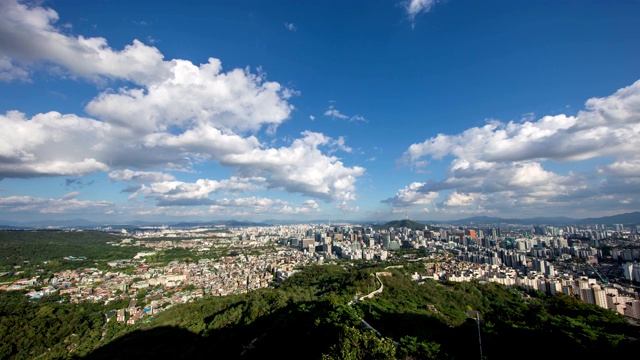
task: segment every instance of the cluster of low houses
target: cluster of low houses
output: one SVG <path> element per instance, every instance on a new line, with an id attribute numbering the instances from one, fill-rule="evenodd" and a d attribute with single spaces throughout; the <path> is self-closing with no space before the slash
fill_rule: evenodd
<path id="1" fill-rule="evenodd" d="M 291 248 L 280 248 L 273 252 L 267 252 L 257 255 L 246 255 L 228 256 L 217 259 L 202 259 L 196 262 L 172 262 L 165 266 L 137 265 L 132 275 L 117 270 L 118 266 L 130 266 L 137 263 L 127 260 L 111 262 L 112 271 L 103 271 L 93 268 L 60 271 L 47 279 L 32 278 L 18 280 L 7 286 L 0 287 L 0 290 L 27 290 L 26 295 L 33 299 L 54 294 L 68 295 L 71 302 L 91 301 L 107 303 L 124 299 L 133 299 L 142 294 L 144 301 L 141 305 L 132 300 L 126 309 L 122 309 L 108 313 L 106 318 L 131 324 L 173 305 L 187 302 L 205 295 L 214 295 L 221 296 L 242 293 L 269 286 L 273 281 L 281 281 L 294 273 L 294 268 L 317 262 L 317 258 Z"/>

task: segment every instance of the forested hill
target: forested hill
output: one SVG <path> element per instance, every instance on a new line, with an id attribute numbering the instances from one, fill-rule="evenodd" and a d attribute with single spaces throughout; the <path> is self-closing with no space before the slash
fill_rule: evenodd
<path id="1" fill-rule="evenodd" d="M 425 230 L 425 224 L 406 219 L 401 220 L 397 220 L 389 222 L 379 226 L 374 227 L 375 230 L 380 230 L 392 228 L 396 229 L 403 228 L 409 228 L 413 230 Z"/>
<path id="2" fill-rule="evenodd" d="M 274 289 L 261 289 L 248 294 L 223 297 L 205 297 L 192 303 L 176 306 L 156 315 L 153 321 L 136 327 L 109 322 L 104 340 L 100 340 L 103 325 L 94 306 L 63 304 L 47 300 L 31 302 L 21 297 L 1 298 L 0 314 L 1 358 L 6 359 L 53 358 L 100 359 L 342 359 L 470 359 L 479 357 L 478 328 L 475 319 L 475 310 L 479 314 L 484 355 L 486 359 L 537 359 L 541 356 L 583 358 L 611 357 L 636 354 L 640 351 L 640 328 L 630 324 L 622 317 L 611 311 L 588 305 L 568 296 L 548 297 L 539 293 L 527 299 L 522 292 L 491 283 L 443 283 L 429 280 L 419 285 L 408 276 L 425 265 L 414 263 L 401 268 L 385 269 L 381 266 L 340 266 L 334 265 L 307 267 Z M 355 295 L 362 295 L 380 287 L 374 276 L 376 272 L 385 272 L 380 277 L 385 289 L 371 299 L 348 305 Z M 364 326 L 361 319 L 365 320 L 380 332 L 380 337 Z"/>
<path id="3" fill-rule="evenodd" d="M 587 305 L 569 296 L 549 297 L 541 295 L 525 301 L 521 292 L 490 283 L 439 283 L 431 280 L 421 284 L 411 281 L 407 274 L 421 267 L 406 264 L 406 268 L 385 270 L 375 267 L 347 269 L 337 266 L 310 267 L 295 275 L 276 289 L 264 289 L 241 296 L 210 298 L 170 309 L 158 315 L 153 322 L 88 354 L 88 359 L 139 358 L 157 358 L 169 355 L 173 358 L 283 359 L 467 359 L 479 357 L 477 325 L 469 315 L 470 310 L 480 311 L 484 355 L 489 359 L 539 358 L 540 353 L 530 350 L 531 343 L 543 346 L 554 359 L 563 354 L 572 357 L 620 356 L 640 351 L 640 328 L 629 324 L 624 318 L 611 311 Z M 385 290 L 372 299 L 359 302 L 353 308 L 347 304 L 354 296 L 374 290 L 378 285 L 372 274 L 381 270 L 392 275 L 381 277 Z M 382 333 L 380 338 L 362 325 L 361 317 Z"/>

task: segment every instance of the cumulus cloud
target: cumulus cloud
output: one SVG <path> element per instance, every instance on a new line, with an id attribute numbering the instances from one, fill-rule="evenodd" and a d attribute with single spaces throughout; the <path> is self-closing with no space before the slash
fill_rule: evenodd
<path id="1" fill-rule="evenodd" d="M 295 32 L 297 29 L 296 25 L 292 23 L 286 22 L 284 24 L 286 29 L 290 31 Z"/>
<path id="2" fill-rule="evenodd" d="M 269 188 L 282 188 L 289 192 L 299 193 L 309 196 L 329 200 L 352 201 L 356 199 L 355 190 L 355 183 L 358 177 L 364 174 L 365 169 L 359 166 L 347 167 L 337 157 L 324 155 L 318 147 L 331 144 L 331 138 L 319 133 L 306 131 L 302 133 L 303 138 L 294 140 L 292 144 L 287 147 L 262 149 L 258 148 L 248 152 L 228 155 L 221 159 L 222 164 L 234 166 L 243 174 L 265 177 Z"/>
<path id="3" fill-rule="evenodd" d="M 421 191 L 425 184 L 426 183 L 415 182 L 399 190 L 394 197 L 383 201 L 392 205 L 395 207 L 402 207 L 416 205 L 424 205 L 433 203 L 439 196 L 438 192 L 434 191 L 425 192 Z"/>
<path id="4" fill-rule="evenodd" d="M 588 99 L 584 109 L 574 116 L 563 115 L 545 116 L 537 120 L 527 116 L 520 122 L 502 123 L 494 120 L 484 126 L 471 128 L 457 135 L 439 134 L 420 143 L 411 145 L 404 154 L 403 161 L 407 164 L 419 168 L 452 156 L 444 179 L 413 184 L 399 191 L 394 198 L 386 201 L 392 204 L 420 204 L 419 200 L 402 201 L 410 190 L 423 194 L 446 193 L 447 199 L 439 204 L 442 210 L 447 207 L 469 207 L 478 206 L 486 211 L 499 210 L 505 212 L 511 206 L 540 211 L 546 207 L 571 209 L 572 207 L 595 208 L 599 202 L 606 201 L 617 204 L 613 209 L 620 211 L 632 209 L 632 204 L 622 200 L 637 192 L 634 188 L 640 183 L 640 156 L 636 153 L 640 145 L 640 80 L 606 97 Z M 569 171 L 563 174 L 545 169 L 552 164 L 562 164 L 562 168 L 571 169 L 573 163 L 585 160 L 600 162 L 593 170 L 580 173 Z M 614 159 L 610 164 L 601 164 Z"/>
<path id="5" fill-rule="evenodd" d="M 55 112 L 51 112 L 44 114 L 38 114 L 28 120 L 24 114 L 12 110 L 4 115 L 0 115 L 0 143 L 0 178 L 7 177 L 25 177 L 55 175 L 83 175 L 99 171 L 107 171 L 109 167 L 101 155 L 105 151 L 100 149 L 105 143 L 112 131 L 111 125 L 73 115 L 65 115 Z"/>
<path id="6" fill-rule="evenodd" d="M 287 119 L 292 109 L 286 100 L 291 94 L 278 83 L 265 81 L 260 75 L 251 74 L 248 70 L 235 69 L 224 73 L 219 59 L 210 58 L 208 63 L 197 66 L 186 60 L 174 60 L 170 69 L 170 74 L 152 86 L 132 89 L 124 88 L 117 93 L 105 92 L 101 94 L 87 105 L 86 110 L 90 114 L 122 127 L 128 128 L 135 132 L 147 133 L 157 131 L 165 131 L 171 127 L 176 127 L 181 129 L 197 127 L 204 128 L 213 128 L 223 131 L 233 132 L 256 131 L 266 125 L 277 126 Z"/>
<path id="7" fill-rule="evenodd" d="M 300 206 L 296 208 L 296 213 L 307 213 L 316 211 L 316 212 L 320 210 L 320 207 L 315 200 L 305 200 Z"/>
<path id="8" fill-rule="evenodd" d="M 640 158 L 618 161 L 611 164 L 602 167 L 598 169 L 598 172 L 604 174 L 610 174 L 620 178 L 628 178 L 637 180 L 640 173 Z"/>
<path id="9" fill-rule="evenodd" d="M 66 68 L 72 75 L 97 80 L 103 77 L 121 78 L 142 83 L 149 83 L 159 77 L 166 76 L 168 72 L 168 64 L 163 61 L 163 56 L 156 48 L 147 46 L 137 40 L 120 51 L 115 51 L 108 46 L 106 39 L 97 37 L 91 38 L 69 36 L 62 33 L 55 25 L 60 16 L 52 9 L 38 6 L 32 6 L 13 0 L 0 1 L 0 52 L 13 60 L 13 67 L 20 65 L 23 70 L 44 63 L 54 64 Z"/>
<path id="10" fill-rule="evenodd" d="M 476 127 L 467 130 L 461 134 L 452 136 L 442 134 L 418 144 L 411 145 L 405 155 L 405 159 L 412 161 L 425 157 L 440 159 L 447 155 L 491 162 L 537 160 L 574 161 L 609 155 L 616 156 L 625 156 L 636 153 L 640 139 L 638 139 L 640 106 L 640 80 L 632 84 L 605 98 L 591 98 L 586 103 L 585 110 L 580 111 L 576 116 L 559 115 L 553 116 L 546 116 L 536 121 L 526 121 L 521 123 L 511 122 L 506 124 L 495 121 L 480 128 Z M 467 155 L 462 154 L 469 149 L 475 149 Z"/>
<path id="11" fill-rule="evenodd" d="M 68 76 L 127 85 L 104 91 L 88 102 L 85 109 L 91 118 L 51 111 L 28 117 L 17 111 L 10 111 L 0 117 L 0 178 L 71 175 L 79 176 L 97 172 L 108 172 L 112 181 L 151 183 L 135 191 L 163 202 L 206 200 L 204 195 L 219 188 L 228 189 L 222 180 L 207 180 L 189 185 L 177 181 L 165 171 L 191 171 L 194 166 L 214 162 L 231 167 L 240 178 L 263 178 L 266 187 L 280 189 L 330 201 L 348 202 L 355 200 L 355 182 L 364 172 L 364 168 L 347 166 L 330 152 L 336 149 L 351 152 L 343 137 L 333 139 L 322 134 L 306 132 L 289 146 L 274 148 L 264 144 L 259 138 L 262 131 L 272 135 L 279 125 L 288 120 L 293 108 L 289 100 L 296 92 L 266 78 L 263 72 L 252 73 L 249 69 L 223 70 L 220 60 L 213 58 L 200 65 L 181 59 L 166 60 L 160 51 L 137 40 L 119 50 L 110 48 L 106 39 L 67 35 L 67 26 L 57 26 L 59 15 L 50 8 L 9 0 L 0 2 L 0 80 L 27 79 L 29 72 L 51 67 L 64 70 Z M 356 115 L 354 121 L 364 119 Z"/>
<path id="12" fill-rule="evenodd" d="M 448 195 L 446 200 L 444 201 L 444 205 L 449 206 L 458 207 L 463 206 L 468 207 L 476 204 L 478 200 L 486 199 L 485 195 L 478 193 L 463 193 L 453 192 Z"/>
<path id="13" fill-rule="evenodd" d="M 161 206 L 180 205 L 199 205 L 211 203 L 210 194 L 224 191 L 227 192 L 241 192 L 254 191 L 261 188 L 261 184 L 265 179 L 260 177 L 250 178 L 245 178 L 231 177 L 233 178 L 218 181 L 207 179 L 200 179 L 193 183 L 189 183 L 178 181 L 165 181 L 152 183 L 148 186 L 144 185 L 135 193 L 130 197 L 134 197 L 141 194 L 147 197 L 156 199 Z"/>

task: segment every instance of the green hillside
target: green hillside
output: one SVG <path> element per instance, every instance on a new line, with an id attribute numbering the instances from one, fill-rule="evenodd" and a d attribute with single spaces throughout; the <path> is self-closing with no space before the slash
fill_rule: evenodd
<path id="1" fill-rule="evenodd" d="M 11 295 L 10 303 L 0 306 L 1 323 L 0 334 L 2 359 L 55 359 L 64 358 L 87 359 L 266 359 L 470 359 L 479 357 L 478 330 L 473 311 L 479 311 L 483 351 L 485 359 L 539 358 L 543 353 L 552 358 L 564 356 L 591 358 L 639 353 L 640 327 L 629 324 L 624 318 L 611 311 L 588 305 L 568 296 L 549 297 L 538 294 L 524 301 L 522 292 L 490 283 L 452 283 L 429 281 L 419 284 L 410 280 L 409 274 L 419 269 L 419 264 L 407 264 L 405 268 L 386 270 L 379 266 L 345 267 L 331 265 L 307 267 L 274 289 L 263 289 L 246 294 L 223 297 L 208 297 L 161 312 L 150 322 L 135 327 L 109 322 L 104 340 L 99 340 L 102 324 L 95 315 L 95 306 L 80 305 L 30 301 Z M 350 307 L 354 295 L 363 295 L 379 287 L 373 274 L 377 272 L 385 272 L 380 278 L 384 285 L 383 292 Z M 362 318 L 380 332 L 380 337 L 363 325 Z"/>
<path id="2" fill-rule="evenodd" d="M 379 226 L 374 227 L 375 230 L 379 230 L 388 229 L 392 227 L 395 229 L 403 228 L 409 228 L 413 230 L 425 230 L 425 224 L 420 223 L 406 219 L 401 220 L 397 220 L 389 222 Z"/>
<path id="3" fill-rule="evenodd" d="M 487 359 L 512 359 L 515 353 L 523 359 L 538 357 L 538 352 L 523 351 L 524 343 L 543 344 L 556 354 L 591 357 L 597 354 L 612 356 L 639 350 L 640 329 L 611 311 L 588 305 L 568 296 L 552 297 L 541 296 L 524 301 L 522 292 L 493 284 L 467 283 L 442 283 L 431 281 L 417 285 L 406 273 L 411 269 L 389 269 L 391 276 L 381 277 L 385 290 L 372 299 L 359 302 L 352 307 L 347 304 L 355 294 L 365 294 L 378 286 L 372 274 L 383 269 L 372 267 L 348 270 L 337 266 L 308 267 L 275 289 L 264 289 L 246 295 L 221 298 L 208 298 L 169 310 L 158 315 L 153 322 L 88 354 L 87 359 L 140 358 L 156 358 L 169 354 L 173 358 L 190 358 L 259 359 L 268 358 L 294 359 L 466 359 L 479 357 L 477 324 L 469 315 L 470 310 L 480 311 L 484 354 Z M 377 336 L 362 324 L 362 317 L 383 335 Z"/>

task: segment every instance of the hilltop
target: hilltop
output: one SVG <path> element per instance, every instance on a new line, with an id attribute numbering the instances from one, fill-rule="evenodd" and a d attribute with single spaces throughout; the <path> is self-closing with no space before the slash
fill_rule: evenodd
<path id="1" fill-rule="evenodd" d="M 407 219 L 397 220 L 385 223 L 385 224 L 373 227 L 375 231 L 378 230 L 387 229 L 393 227 L 394 229 L 403 228 L 409 228 L 413 230 L 424 230 L 426 225 L 423 223 L 418 222 Z"/>

